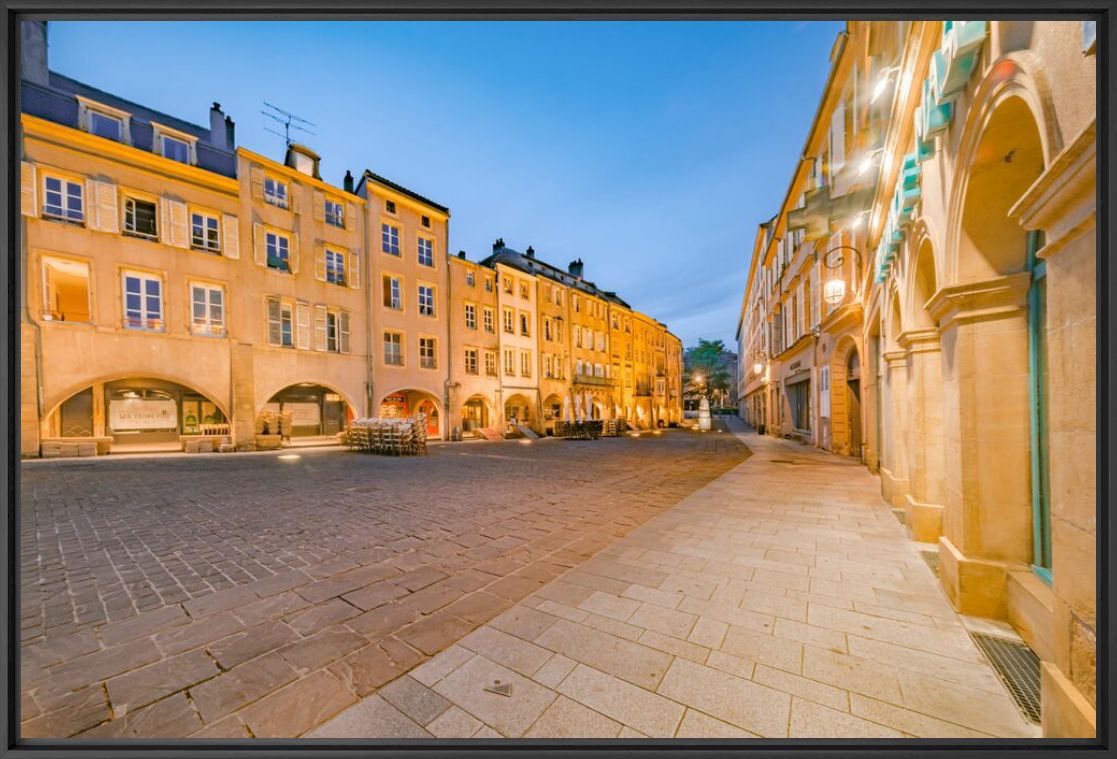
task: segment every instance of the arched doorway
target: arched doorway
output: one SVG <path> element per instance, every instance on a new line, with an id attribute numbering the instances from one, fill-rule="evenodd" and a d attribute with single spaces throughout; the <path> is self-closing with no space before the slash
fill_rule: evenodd
<path id="1" fill-rule="evenodd" d="M 165 380 L 152 378 L 127 378 L 93 385 L 70 396 L 47 415 L 44 438 L 99 438 L 113 452 L 180 450 L 180 436 L 207 433 L 229 435 L 229 421 L 223 409 L 214 400 L 187 386 Z"/>
<path id="2" fill-rule="evenodd" d="M 440 406 L 436 398 L 429 393 L 423 391 L 411 389 L 404 389 L 385 395 L 378 407 L 378 417 L 383 418 L 412 418 L 424 413 L 427 421 L 427 432 L 428 438 L 438 438 L 441 434 L 441 413 Z"/>
<path id="3" fill-rule="evenodd" d="M 462 406 L 462 433 L 471 433 L 490 426 L 489 404 L 483 395 L 478 394 L 471 396 Z"/>
<path id="4" fill-rule="evenodd" d="M 849 434 L 849 455 L 861 460 L 863 443 L 861 421 L 861 369 L 859 355 L 855 347 L 851 347 L 846 365 L 846 407 L 848 416 Z"/>
<path id="5" fill-rule="evenodd" d="M 520 394 L 514 394 L 505 401 L 505 419 L 508 424 L 518 424 L 531 425 L 531 412 L 530 401 L 524 396 Z"/>
<path id="6" fill-rule="evenodd" d="M 340 393 L 331 388 L 311 382 L 291 385 L 274 394 L 264 406 L 256 424 L 261 434 L 265 423 L 269 434 L 281 434 L 286 438 L 304 438 L 320 436 L 332 436 L 343 430 L 353 417 L 352 409 Z M 278 421 L 278 430 L 272 426 Z"/>
<path id="7" fill-rule="evenodd" d="M 555 422 L 563 420 L 563 415 L 564 411 L 562 398 L 556 394 L 550 394 L 544 401 L 542 411 L 543 422 L 545 431 L 549 431 L 553 432 Z"/>

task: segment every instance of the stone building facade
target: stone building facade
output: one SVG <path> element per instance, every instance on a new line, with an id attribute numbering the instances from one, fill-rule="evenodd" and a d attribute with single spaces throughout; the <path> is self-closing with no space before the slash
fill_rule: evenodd
<path id="1" fill-rule="evenodd" d="M 1096 298 L 1096 67 L 1091 24 L 1077 21 L 850 22 L 833 47 L 831 73 L 790 186 L 776 216 L 759 226 L 738 324 L 740 413 L 749 423 L 861 461 L 880 476 L 883 497 L 901 514 L 913 538 L 937 554 L 943 588 L 960 613 L 1008 620 L 1040 658 L 1044 735 L 1094 736 L 1096 699 Z"/>

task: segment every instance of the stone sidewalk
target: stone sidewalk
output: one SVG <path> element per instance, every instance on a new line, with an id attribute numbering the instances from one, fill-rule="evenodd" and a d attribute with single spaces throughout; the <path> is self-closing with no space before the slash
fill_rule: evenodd
<path id="1" fill-rule="evenodd" d="M 324 738 L 601 737 L 1035 737 L 1040 729 L 1025 721 L 943 595 L 931 571 L 879 495 L 878 481 L 857 463 L 770 438 L 738 434 L 755 455 L 588 560 L 549 583 L 440 653 L 304 736 Z"/>

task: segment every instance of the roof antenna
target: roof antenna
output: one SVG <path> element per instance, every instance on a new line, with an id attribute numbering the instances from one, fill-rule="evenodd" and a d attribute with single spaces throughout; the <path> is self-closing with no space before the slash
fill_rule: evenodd
<path id="1" fill-rule="evenodd" d="M 262 114 L 283 126 L 283 133 L 265 126 L 265 130 L 285 139 L 285 148 L 290 146 L 292 141 L 290 135 L 292 129 L 301 131 L 315 137 L 315 133 L 300 125 L 316 126 L 317 125 L 294 114 L 264 101 L 265 108 L 272 110 L 261 110 Z"/>

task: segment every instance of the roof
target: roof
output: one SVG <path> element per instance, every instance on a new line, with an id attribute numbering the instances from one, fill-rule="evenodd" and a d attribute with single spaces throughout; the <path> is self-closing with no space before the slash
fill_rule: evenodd
<path id="1" fill-rule="evenodd" d="M 567 286 L 617 304 L 631 311 L 631 306 L 614 292 L 600 289 L 593 283 L 573 275 L 567 271 L 534 257 L 530 257 L 505 245 L 497 249 L 488 257 L 481 260 L 480 264 L 494 268 L 497 263 L 504 264 L 530 274 L 542 276 Z"/>
<path id="2" fill-rule="evenodd" d="M 449 215 L 450 211 L 448 207 L 442 205 L 424 196 L 375 173 L 365 168 L 357 188 L 367 179 L 369 179 L 392 189 L 430 207 Z"/>
<path id="3" fill-rule="evenodd" d="M 150 108 L 83 83 L 52 71 L 49 74 L 51 87 L 59 91 L 81 96 L 129 113 L 133 116 L 149 122 L 153 121 L 176 130 L 190 134 L 207 141 L 211 138 L 210 129 Z"/>

